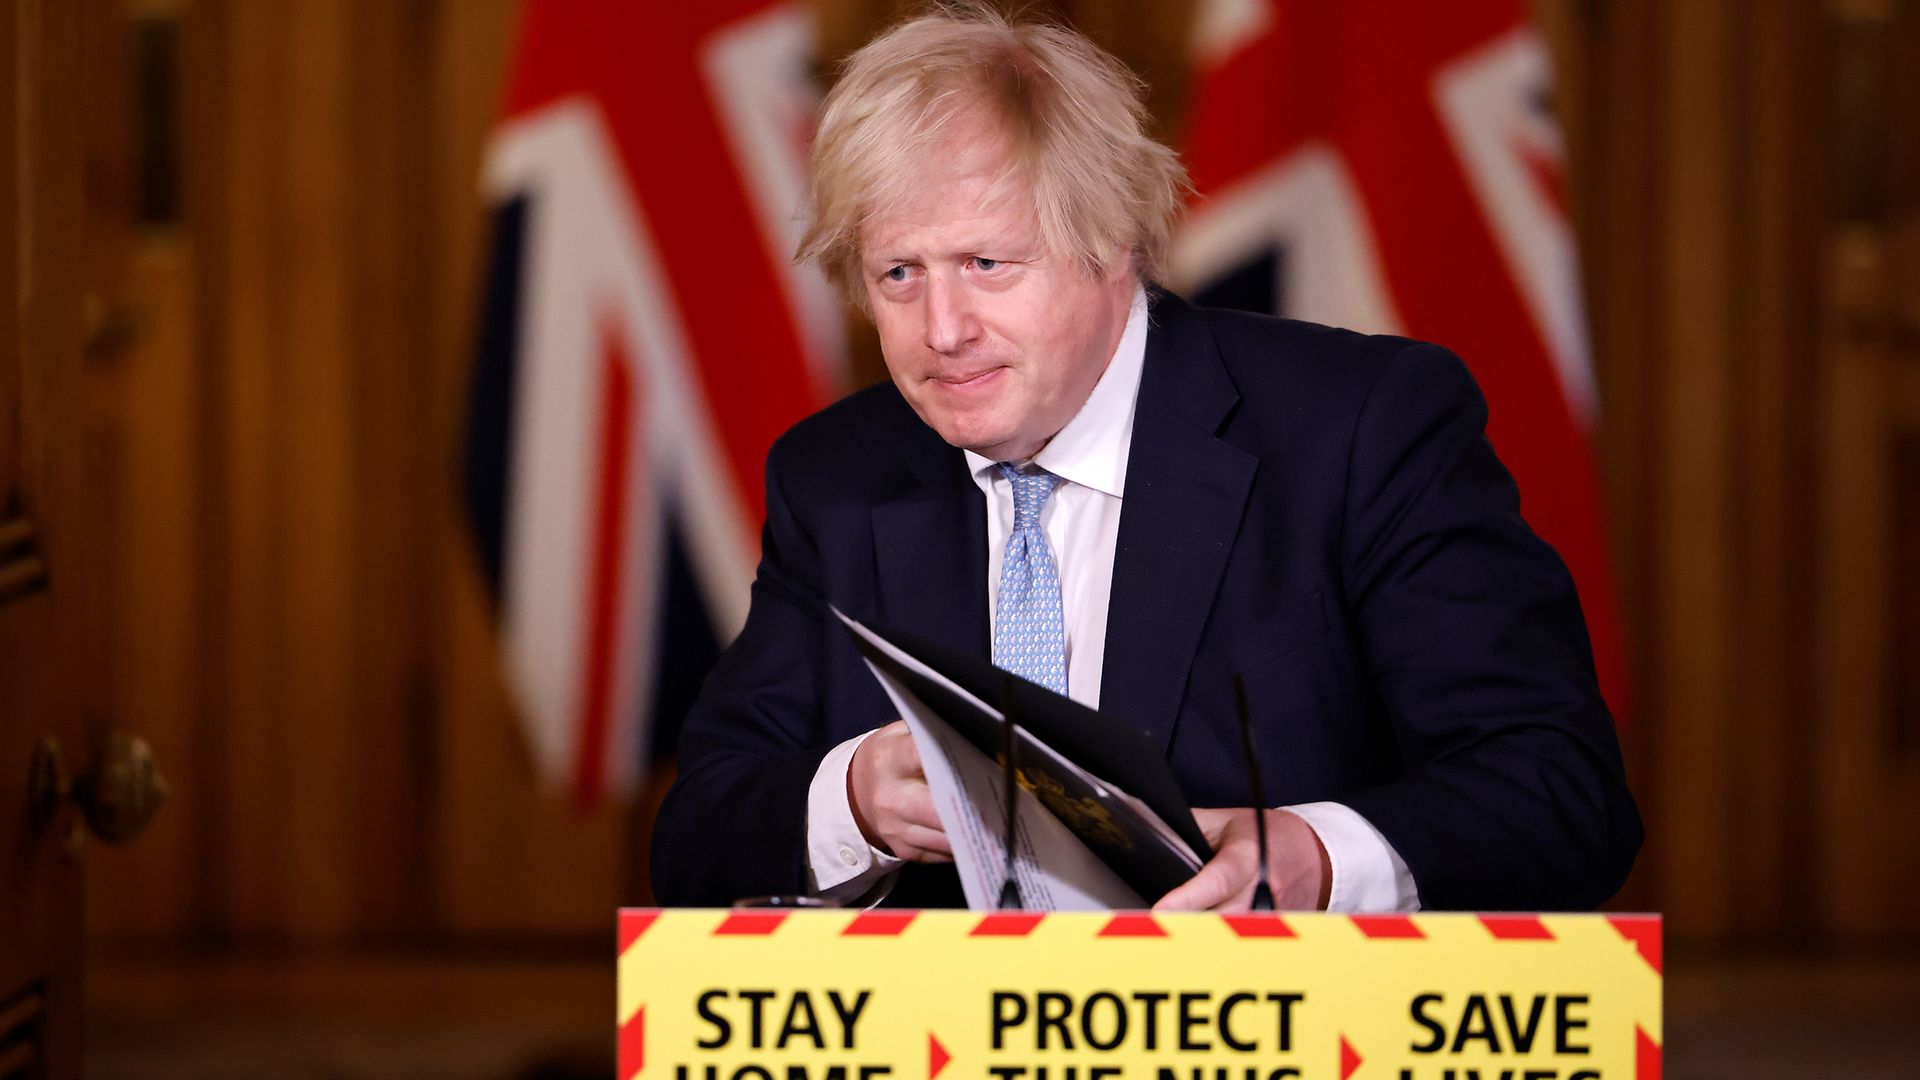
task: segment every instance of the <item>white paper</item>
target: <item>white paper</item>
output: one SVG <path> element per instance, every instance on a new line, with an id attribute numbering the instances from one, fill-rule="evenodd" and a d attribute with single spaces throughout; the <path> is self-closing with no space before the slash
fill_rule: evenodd
<path id="1" fill-rule="evenodd" d="M 869 666 L 913 734 L 940 821 L 948 837 L 968 906 L 976 911 L 996 909 L 1005 872 L 1005 813 L 1004 772 L 999 764 L 976 748 L 889 674 L 869 661 Z M 1142 899 L 1032 794 L 1022 789 L 1016 795 L 1015 875 L 1024 909 L 1034 911 L 1138 909 L 1146 906 Z M 1001 714 L 836 609 L 836 613 L 857 634 L 908 669 L 931 680 L 997 720 Z"/>

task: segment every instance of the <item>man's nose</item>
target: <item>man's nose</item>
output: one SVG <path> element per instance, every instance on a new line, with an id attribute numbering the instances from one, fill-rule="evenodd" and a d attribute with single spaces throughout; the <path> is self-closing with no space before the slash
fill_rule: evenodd
<path id="1" fill-rule="evenodd" d="M 925 344 L 932 351 L 942 354 L 951 354 L 959 351 L 977 336 L 977 327 L 967 289 L 953 274 L 929 273 L 925 295 Z"/>

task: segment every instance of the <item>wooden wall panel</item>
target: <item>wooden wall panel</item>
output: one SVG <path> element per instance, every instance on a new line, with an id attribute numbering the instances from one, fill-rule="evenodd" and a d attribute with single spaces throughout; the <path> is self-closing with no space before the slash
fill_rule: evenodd
<path id="1" fill-rule="evenodd" d="M 1804 524 L 1813 512 L 1809 468 L 1818 253 L 1817 232 L 1808 226 L 1805 209 L 1817 200 L 1809 144 L 1818 118 L 1804 89 L 1816 83 L 1804 43 L 1819 31 L 1815 13 L 1806 6 L 1775 1 L 1749 7 L 1735 35 L 1742 58 L 1733 94 L 1745 107 L 1740 164 L 1747 186 L 1733 220 L 1742 297 L 1738 310 L 1734 495 L 1741 556 L 1728 560 L 1735 577 L 1736 676 L 1731 697 L 1733 786 L 1740 794 L 1730 825 L 1734 897 L 1732 931 L 1746 938 L 1805 931 L 1811 890 L 1799 857 L 1813 836 L 1800 806 L 1802 767 L 1814 739 L 1806 718 L 1816 712 L 1803 642 L 1812 617 L 1808 565 L 1813 543 Z M 1769 843 L 1740 842 L 1742 835 L 1768 837 Z"/>
<path id="2" fill-rule="evenodd" d="M 1733 898 L 1726 860 L 1734 837 L 1730 701 L 1734 687 L 1733 576 L 1729 561 L 1734 527 L 1730 472 L 1735 378 L 1732 222 L 1725 208 L 1735 204 L 1734 171 L 1737 147 L 1731 123 L 1734 88 L 1730 75 L 1737 4 L 1707 1 L 1674 6 L 1658 43 L 1659 75 L 1668 97 L 1667 125 L 1659 146 L 1660 179 L 1669 193 L 1654 224 L 1662 281 L 1660 355 L 1669 359 L 1657 430 L 1663 466 L 1656 475 L 1660 564 L 1655 577 L 1665 672 L 1662 707 L 1653 722 L 1668 724 L 1659 772 L 1667 837 L 1665 906 L 1675 934 L 1690 934 L 1725 924 Z"/>
<path id="3" fill-rule="evenodd" d="M 271 47 L 280 14 L 258 4 L 205 5 L 224 30 L 218 63 L 224 77 L 219 105 L 227 134 L 198 165 L 224 166 L 221 202 L 209 208 L 208 239 L 224 248 L 212 289 L 220 295 L 216 364 L 222 445 L 218 458 L 226 530 L 221 546 L 227 562 L 207 583 L 225 603 L 218 649 L 226 678 L 218 722 L 220 757 L 192 764 L 189 781 L 212 786 L 222 800 L 220 865 L 223 881 L 214 919 L 228 934 L 258 933 L 273 927 L 283 902 L 278 883 L 289 855 L 280 810 L 286 762 L 279 756 L 283 725 L 275 679 L 276 643 L 283 631 L 268 603 L 280 587 L 274 514 L 276 443 L 274 357 L 278 351 L 282 297 L 273 286 L 271 270 L 286 258 L 277 198 L 285 174 L 276 155 L 263 150 L 277 145 L 286 94 L 283 59 Z"/>
<path id="4" fill-rule="evenodd" d="M 1552 0 L 1538 5 L 1555 50 L 1559 112 L 1568 139 L 1572 206 L 1579 232 L 1600 411 L 1597 434 L 1629 662 L 1635 685 L 1635 709 L 1621 724 L 1629 781 L 1648 826 L 1648 845 L 1619 902 L 1636 909 L 1656 908 L 1664 843 L 1662 793 L 1649 734 L 1660 690 L 1651 581 L 1656 562 L 1652 545 L 1658 441 L 1651 427 L 1659 406 L 1659 287 L 1648 229 L 1619 227 L 1614 223 L 1651 221 L 1657 208 L 1654 161 L 1658 160 L 1660 75 L 1654 68 L 1657 12 L 1645 4 L 1581 5 L 1571 0 Z"/>
<path id="5" fill-rule="evenodd" d="M 0 344 L 6 345 L 6 355 L 0 358 L 0 523 L 10 520 L 15 512 L 20 475 L 18 462 L 20 438 L 18 352 L 21 313 L 12 298 L 20 295 L 18 278 L 21 270 L 14 257 L 0 257 L 0 304 Z M 20 92 L 18 62 L 20 47 L 17 36 L 18 13 L 10 11 L 4 25 L 0 25 L 0 106 L 4 106 L 8 117 L 18 116 Z M 7 165 L 0 169 L 0 206 L 11 208 L 22 205 L 19 191 L 21 154 L 26 152 L 17 122 L 0 123 L 0 161 Z"/>
<path id="6" fill-rule="evenodd" d="M 1920 550 L 1920 142 L 1905 134 L 1920 129 L 1920 5 L 1908 1 L 1898 10 L 1890 28 L 1894 40 L 1886 95 L 1889 104 L 1883 134 L 1889 145 L 1884 177 L 1889 200 L 1884 227 L 1889 250 L 1888 357 L 1896 390 L 1883 405 L 1890 410 L 1896 434 L 1888 452 L 1895 462 L 1893 481 L 1885 497 L 1892 503 L 1894 526 L 1889 539 L 1892 619 L 1880 643 L 1889 675 L 1887 723 L 1882 731 L 1892 768 L 1883 779 L 1883 816 L 1896 821 L 1920 817 L 1920 661 L 1920 565 L 1912 556 Z M 1907 829 L 1883 879 L 1884 897 L 1920 894 L 1920 838 Z M 1902 926 L 1907 914 L 1894 900 L 1884 918 Z"/>
<path id="7" fill-rule="evenodd" d="M 1920 193 L 1920 161 L 1910 135 L 1920 118 L 1920 11 L 1909 4 L 1835 4 L 1832 30 L 1831 227 L 1824 258 L 1821 392 L 1818 653 L 1824 736 L 1816 743 L 1814 816 L 1819 826 L 1814 871 L 1823 883 L 1814 905 L 1823 925 L 1842 938 L 1873 941 L 1901 931 L 1908 897 L 1920 881 L 1920 839 L 1909 826 L 1920 806 L 1920 748 L 1903 735 L 1898 673 L 1915 659 L 1896 652 L 1920 614 L 1896 607 L 1915 551 L 1897 545 L 1912 510 L 1894 501 L 1915 488 L 1909 475 L 1916 419 L 1905 405 L 1920 367 Z"/>
<path id="8" fill-rule="evenodd" d="M 1912 759 L 1890 739 L 1889 650 L 1904 614 L 1894 607 L 1894 509 L 1900 505 L 1887 307 L 1893 226 L 1882 189 L 1896 191 L 1901 127 L 1888 114 L 1912 116 L 1917 87 L 1847 63 L 1844 50 L 1915 50 L 1912 4 L 1767 0 L 1757 4 L 1575 5 L 1573 37 L 1587 57 L 1586 107 L 1572 113 L 1589 288 L 1606 419 L 1603 440 L 1643 707 L 1624 735 L 1651 837 L 1629 895 L 1666 909 L 1677 937 L 1733 942 L 1883 939 L 1907 934 L 1887 908 L 1919 857 L 1883 823 L 1912 815 Z"/>
<path id="9" fill-rule="evenodd" d="M 1827 362 L 1820 401 L 1822 520 L 1830 524 L 1822 537 L 1819 660 L 1825 730 L 1814 759 L 1815 799 L 1811 810 L 1820 822 L 1821 843 L 1816 847 L 1813 870 L 1825 884 L 1817 898 L 1821 921 L 1853 935 L 1872 928 L 1883 905 L 1880 847 L 1894 840 L 1879 813 L 1882 800 L 1876 756 L 1882 739 L 1877 720 L 1887 713 L 1885 655 L 1876 646 L 1879 632 L 1891 622 L 1884 579 L 1874 572 L 1888 566 L 1887 448 L 1890 431 L 1881 404 L 1893 388 L 1865 316 L 1877 306 L 1885 252 L 1869 228 L 1858 224 L 1835 235 L 1827 258 L 1832 316 L 1822 342 Z"/>
<path id="10" fill-rule="evenodd" d="M 431 617 L 437 585 L 431 557 L 436 508 L 444 504 L 445 470 L 436 468 L 431 412 L 430 322 L 427 318 L 436 260 L 430 208 L 439 200 L 425 182 L 433 125 L 426 69 L 431 23 L 417 9 L 380 0 L 361 0 L 353 8 L 352 78 L 346 79 L 353 162 L 347 232 L 357 239 L 348 299 L 352 320 L 353 497 L 346 530 L 354 539 L 356 596 L 360 598 L 353 641 L 354 701 L 351 710 L 359 798 L 352 811 L 354 837 L 387 837 L 389 842 L 357 846 L 356 923 L 372 932 L 393 934 L 430 926 L 429 807 L 434 782 Z"/>
<path id="11" fill-rule="evenodd" d="M 358 313 L 352 305 L 353 278 L 367 271 L 351 216 L 361 152 L 349 104 L 353 86 L 362 78 L 359 26 L 331 0 L 289 0 L 276 10 L 270 51 L 280 57 L 287 92 L 274 143 L 282 173 L 276 193 L 284 240 L 280 261 L 270 272 L 283 299 L 275 349 L 257 360 L 271 366 L 275 438 L 271 506 L 277 567 L 273 592 L 250 600 L 271 604 L 277 631 L 270 661 L 278 689 L 272 713 L 234 719 L 274 731 L 272 753 L 260 761 L 233 763 L 274 777 L 278 789 L 270 806 L 283 825 L 277 920 L 288 932 L 305 937 L 335 936 L 355 926 L 354 889 L 362 869 L 361 840 L 352 827 L 369 754 L 390 752 L 388 745 L 360 747 L 354 647 L 363 621 L 381 617 L 359 577 L 358 458 L 368 450 L 355 437 L 360 388 L 354 384 Z"/>

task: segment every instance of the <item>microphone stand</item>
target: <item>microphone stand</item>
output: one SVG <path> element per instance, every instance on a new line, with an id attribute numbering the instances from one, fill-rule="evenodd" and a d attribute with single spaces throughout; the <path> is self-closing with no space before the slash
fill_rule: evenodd
<path id="1" fill-rule="evenodd" d="M 1004 814 L 1004 879 L 998 902 L 999 910 L 1019 911 L 1024 907 L 1015 876 L 1016 813 L 1018 789 L 1015 756 L 1015 720 L 1012 702 L 1012 676 L 1005 676 L 1002 681 L 1002 696 L 1003 732 L 1002 755 L 1005 797 Z"/>
<path id="2" fill-rule="evenodd" d="M 1254 742 L 1253 729 L 1244 681 L 1237 673 L 1232 681 L 1238 723 L 1240 728 L 1252 797 L 1253 812 L 1255 817 L 1258 852 L 1258 876 L 1251 902 L 1251 911 L 1273 911 L 1275 904 L 1269 882 L 1269 846 L 1266 818 L 1266 798 Z"/>

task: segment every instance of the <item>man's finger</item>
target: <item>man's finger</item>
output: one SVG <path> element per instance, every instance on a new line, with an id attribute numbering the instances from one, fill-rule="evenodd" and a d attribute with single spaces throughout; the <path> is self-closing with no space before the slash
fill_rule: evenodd
<path id="1" fill-rule="evenodd" d="M 914 857 L 908 861 L 925 862 L 952 862 L 951 844 L 944 832 L 919 826 L 909 826 L 901 831 L 902 843 L 914 851 Z"/>
<path id="2" fill-rule="evenodd" d="M 1229 865 L 1225 860 L 1216 859 L 1206 865 L 1192 879 L 1171 891 L 1152 906 L 1155 911 L 1199 911 L 1210 910 L 1223 904 L 1233 896 L 1245 882 L 1239 880 L 1238 867 Z"/>

